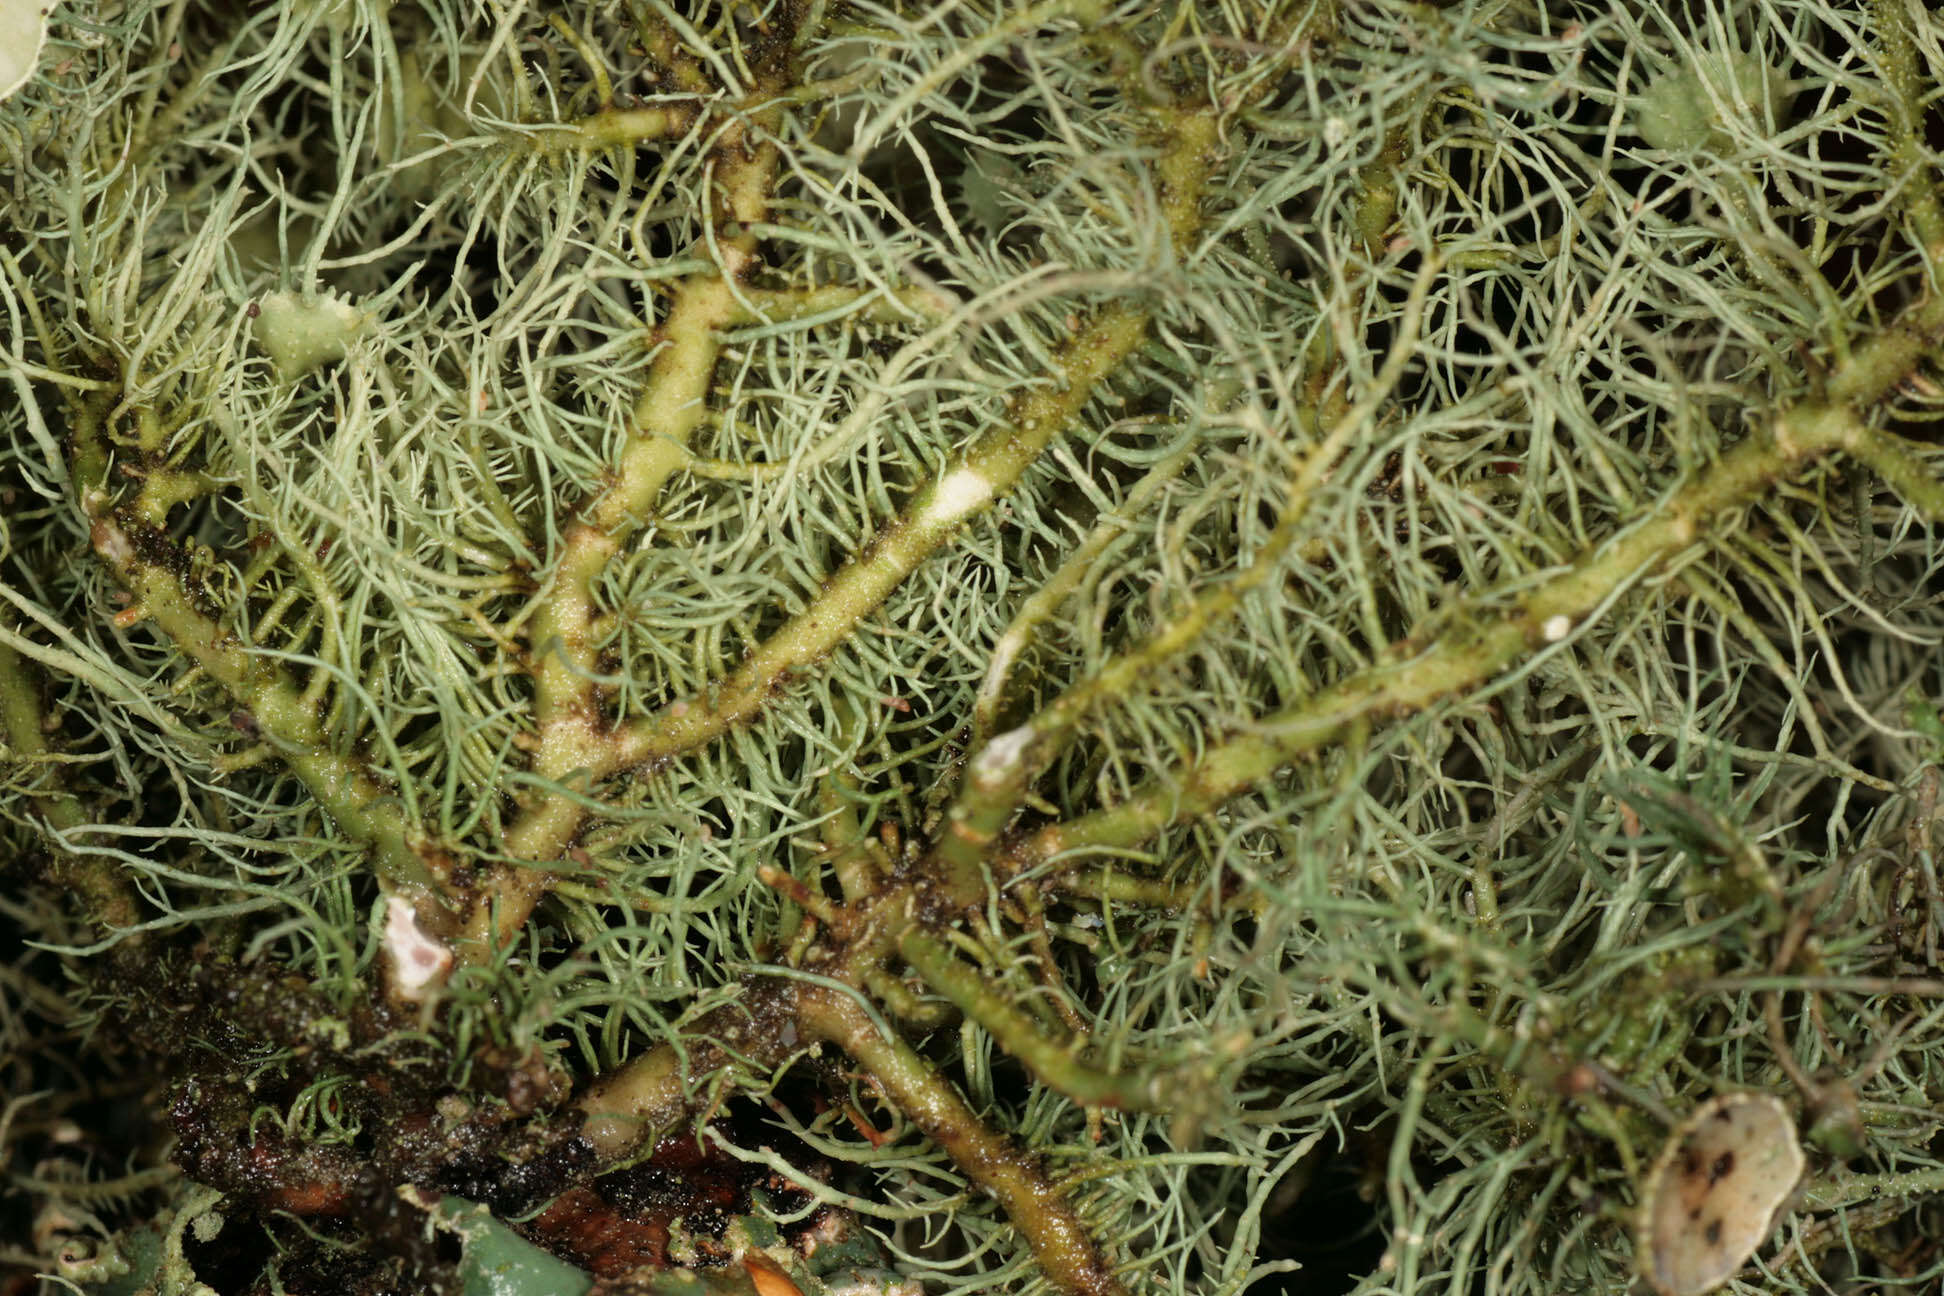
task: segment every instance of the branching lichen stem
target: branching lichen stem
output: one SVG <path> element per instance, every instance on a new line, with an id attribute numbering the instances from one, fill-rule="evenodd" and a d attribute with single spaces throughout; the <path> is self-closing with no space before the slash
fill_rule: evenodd
<path id="1" fill-rule="evenodd" d="M 688 461 L 688 440 L 706 416 L 708 391 L 721 346 L 720 332 L 740 311 L 736 281 L 754 255 L 755 235 L 746 229 L 766 212 L 777 156 L 774 144 L 745 137 L 756 126 L 745 122 L 729 129 L 719 142 L 717 249 L 721 262 L 712 273 L 690 277 L 678 291 L 656 334 L 658 351 L 633 412 L 634 432 L 614 471 L 612 482 L 566 530 L 542 604 L 530 628 L 536 733 L 532 772 L 547 783 L 596 778 L 619 764 L 595 691 L 594 587 L 606 567 L 641 526 L 669 478 Z M 468 920 L 471 958 L 512 937 L 523 925 L 547 883 L 544 868 L 515 866 L 497 870 Z M 580 804 L 567 796 L 543 795 L 531 799 L 505 835 L 504 850 L 512 859 L 542 865 L 565 850 L 585 816 Z"/>
<path id="2" fill-rule="evenodd" d="M 396 793 L 375 778 L 362 760 L 333 749 L 318 716 L 314 700 L 269 659 L 253 652 L 206 610 L 184 580 L 186 558 L 177 544 L 152 523 L 113 506 L 104 488 L 113 459 L 105 443 L 106 402 L 83 400 L 70 404 L 75 428 L 73 480 L 91 527 L 92 549 L 134 601 L 131 607 L 169 638 L 181 652 L 248 712 L 251 725 L 276 746 L 289 769 L 308 787 L 320 806 L 347 836 L 370 846 L 375 867 L 388 883 L 426 901 L 420 918 L 435 929 L 445 925 L 441 893 L 449 870 L 449 856 L 418 823 L 409 820 Z"/>
<path id="3" fill-rule="evenodd" d="M 1049 1281 L 1071 1296 L 1122 1296 L 1124 1289 L 1070 1199 L 1047 1175 L 1039 1159 L 988 1128 L 950 1085 L 902 1040 L 884 1035 L 858 1000 L 825 987 L 807 985 L 800 990 L 799 1012 L 807 1029 L 856 1058 L 887 1097 L 900 1108 L 920 1131 L 943 1147 L 965 1175 L 993 1196 L 1026 1240 Z"/>
<path id="4" fill-rule="evenodd" d="M 942 941 L 915 927 L 901 938 L 898 949 L 908 963 L 933 988 L 988 1031 L 1002 1048 L 1029 1067 L 1041 1082 L 1083 1105 L 1142 1111 L 1164 1110 L 1181 1099 L 1182 1090 L 1169 1082 L 1179 1079 L 1166 1069 L 1108 1070 L 1083 1059 L 1074 1041 L 1052 1038 L 1016 1006 L 1013 998 L 951 952 Z"/>
<path id="5" fill-rule="evenodd" d="M 1937 472 L 1926 465 L 1918 447 L 1905 439 L 1883 430 L 1859 428 L 1856 437 L 1845 446 L 1846 453 L 1866 465 L 1906 502 L 1936 524 L 1944 524 L 1944 481 Z"/>
<path id="6" fill-rule="evenodd" d="M 1314 493 L 1351 440 L 1361 433 L 1404 374 L 1416 346 L 1425 300 L 1442 267 L 1434 256 L 1420 268 L 1400 321 L 1395 340 L 1371 387 L 1304 456 L 1289 485 L 1281 516 L 1247 564 L 1224 584 L 1198 598 L 1135 649 L 1123 653 L 1040 709 L 1030 722 L 985 742 L 967 762 L 968 776 L 946 815 L 946 828 L 929 864 L 946 881 L 953 901 L 967 907 L 981 900 L 985 854 L 1022 802 L 1034 776 L 1062 752 L 1087 712 L 1102 701 L 1132 695 L 1206 637 L 1213 625 L 1234 614 L 1244 600 L 1274 574 L 1298 536 Z"/>
<path id="7" fill-rule="evenodd" d="M 871 546 L 836 573 L 813 604 L 789 620 L 703 698 L 683 700 L 617 730 L 615 755 L 618 765 L 651 765 L 700 747 L 755 715 L 795 673 L 839 646 L 871 611 L 919 565 L 1013 484 L 1092 395 L 1095 384 L 1136 346 L 1146 331 L 1147 315 L 1133 306 L 1118 304 L 1105 308 L 1062 348 L 1054 385 L 1019 398 L 1005 426 L 986 437 L 954 467 L 920 487 L 900 517 L 886 527 Z"/>
<path id="8" fill-rule="evenodd" d="M 707 1012 L 672 1041 L 660 1044 L 599 1079 L 576 1103 L 582 1119 L 581 1135 L 602 1159 L 612 1161 L 678 1128 L 694 1111 L 698 1080 L 732 1065 L 764 1071 L 781 1065 L 804 1046 L 795 1022 L 800 983 L 771 978 L 746 983 L 738 1000 Z"/>
<path id="9" fill-rule="evenodd" d="M 569 129 L 552 131 L 534 137 L 536 146 L 544 151 L 555 151 L 567 149 L 596 150 L 633 147 L 650 141 L 677 138 L 692 128 L 700 115 L 700 105 L 679 103 L 630 108 L 608 107 L 570 124 Z"/>
<path id="10" fill-rule="evenodd" d="M 1863 429 L 1856 416 L 1844 407 L 1825 405 L 1795 410 L 1774 420 L 1769 434 L 1750 438 L 1723 455 L 1716 465 L 1654 510 L 1634 528 L 1596 548 L 1501 612 L 1487 598 L 1441 618 L 1450 627 L 1425 643 L 1413 635 L 1393 646 L 1386 660 L 1273 715 L 1249 723 L 1245 731 L 1204 751 L 1190 766 L 1155 776 L 1116 806 L 1037 830 L 1012 846 L 1012 865 L 1020 869 L 1071 852 L 1133 847 L 1173 823 L 1211 811 L 1301 756 L 1336 742 L 1361 723 L 1407 714 L 1484 683 L 1557 635 L 1548 630 L 1575 624 L 1650 571 L 1663 568 L 1705 537 L 1712 518 L 1745 505 L 1804 462 L 1852 443 Z"/>
<path id="11" fill-rule="evenodd" d="M 865 550 L 834 575 L 813 604 L 787 622 L 703 698 L 680 700 L 617 731 L 615 755 L 619 765 L 651 765 L 697 748 L 753 717 L 794 674 L 833 650 L 922 562 L 1014 484 L 1087 404 L 1099 383 L 1131 354 L 1146 335 L 1149 314 L 1131 302 L 1115 302 L 1100 309 L 1059 348 L 1049 382 L 1015 399 L 1004 423 L 985 436 L 955 465 L 919 488 L 901 515 Z M 1210 113 L 1175 116 L 1167 149 L 1154 165 L 1166 182 L 1164 215 L 1178 248 L 1186 245 L 1196 225 L 1201 194 L 1214 160 L 1215 120 Z"/>
<path id="12" fill-rule="evenodd" d="M 52 771 L 54 755 L 47 741 L 45 711 L 40 702 L 41 681 L 10 644 L 0 641 L 0 733 L 10 760 L 27 764 L 39 764 Z M 134 895 L 126 880 L 108 859 L 63 854 L 55 866 L 56 875 L 84 899 L 89 917 L 107 932 L 135 927 L 139 920 Z M 78 799 L 51 775 L 42 781 L 53 785 L 32 796 L 33 806 L 57 839 L 86 825 L 90 820 Z M 139 932 L 129 938 L 139 941 Z"/>
<path id="13" fill-rule="evenodd" d="M 1871 6 L 1873 25 L 1878 36 L 1890 145 L 1884 160 L 1890 179 L 1889 190 L 1897 192 L 1920 243 L 1933 262 L 1944 259 L 1944 202 L 1939 199 L 1938 178 L 1923 136 L 1927 100 L 1934 92 L 1934 82 L 1919 67 L 1909 11 L 1902 0 L 1875 0 Z"/>

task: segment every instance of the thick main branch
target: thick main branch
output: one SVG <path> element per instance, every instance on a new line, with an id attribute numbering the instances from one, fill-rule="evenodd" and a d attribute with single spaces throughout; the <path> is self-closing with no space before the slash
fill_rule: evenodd
<path id="1" fill-rule="evenodd" d="M 107 442 L 105 401 L 89 399 L 70 404 L 75 425 L 72 479 L 91 529 L 91 547 L 132 599 L 130 612 L 148 621 L 247 712 L 248 723 L 276 747 L 280 756 L 342 833 L 370 848 L 375 868 L 391 885 L 413 892 L 428 926 L 443 927 L 443 902 L 433 899 L 444 892 L 450 862 L 448 853 L 406 811 L 397 791 L 383 783 L 359 757 L 336 749 L 320 718 L 315 700 L 272 660 L 254 650 L 205 609 L 184 574 L 188 556 L 140 509 L 117 508 L 105 489 L 114 457 Z"/>
<path id="2" fill-rule="evenodd" d="M 717 269 L 685 280 L 652 338 L 656 353 L 632 416 L 634 431 L 613 470 L 612 481 L 568 527 L 530 632 L 536 739 L 531 771 L 544 782 L 563 785 L 614 769 L 614 747 L 595 690 L 597 639 L 594 628 L 595 587 L 606 568 L 644 524 L 670 477 L 686 464 L 693 435 L 708 413 L 707 397 L 721 347 L 721 331 L 740 314 L 737 281 L 755 256 L 755 235 L 747 231 L 767 210 L 778 157 L 775 143 L 745 138 L 754 126 L 740 123 L 718 141 L 716 228 L 742 230 L 716 237 Z M 500 870 L 476 906 L 467 928 L 477 948 L 508 939 L 522 927 L 546 885 L 545 869 L 517 865 Z M 504 837 L 503 848 L 512 859 L 542 865 L 567 849 L 585 814 L 575 798 L 535 793 Z"/>
<path id="3" fill-rule="evenodd" d="M 816 600 L 752 652 L 740 666 L 697 698 L 680 700 L 618 731 L 615 755 L 619 765 L 650 765 L 693 750 L 754 717 L 796 671 L 810 666 L 840 645 L 920 563 L 1013 487 L 1062 430 L 1070 426 L 1104 380 L 1123 364 L 1147 335 L 1149 312 L 1133 303 L 1119 302 L 1100 308 L 1060 346 L 1047 382 L 1014 399 L 1004 421 L 985 435 L 954 466 L 919 489 L 899 517 L 867 548 L 832 577 Z M 1184 249 L 1198 226 L 1201 197 L 1215 158 L 1215 120 L 1212 114 L 1179 114 L 1155 166 L 1162 183 L 1163 215 L 1178 249 Z"/>

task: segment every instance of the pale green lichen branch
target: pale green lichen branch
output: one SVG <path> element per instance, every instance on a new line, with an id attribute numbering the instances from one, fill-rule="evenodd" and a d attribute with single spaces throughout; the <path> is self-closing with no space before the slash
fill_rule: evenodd
<path id="1" fill-rule="evenodd" d="M 529 628 L 535 696 L 532 773 L 550 783 L 595 777 L 622 764 L 596 697 L 594 588 L 602 573 L 640 527 L 669 478 L 686 464 L 688 439 L 706 416 L 708 392 L 721 346 L 721 332 L 740 309 L 736 281 L 754 254 L 755 236 L 746 231 L 715 240 L 719 262 L 712 272 L 692 277 L 679 289 L 659 329 L 656 355 L 633 415 L 634 431 L 607 487 L 565 531 L 544 598 Z M 717 147 L 724 159 L 717 178 L 723 223 L 751 224 L 765 213 L 777 156 L 774 143 L 742 140 L 740 131 L 756 129 L 753 124 L 737 126 Z M 547 882 L 543 868 L 515 865 L 501 869 L 473 909 L 467 931 L 476 950 L 503 942 L 522 927 Z M 581 825 L 584 809 L 566 797 L 542 796 L 531 801 L 505 835 L 504 851 L 512 859 L 542 865 L 560 855 Z"/>
<path id="2" fill-rule="evenodd" d="M 63 785 L 48 738 L 47 713 L 40 701 L 42 683 L 14 647 L 18 632 L 0 622 L 0 742 L 4 742 L 3 758 L 8 765 L 28 767 L 34 790 L 27 799 L 55 839 L 85 828 L 92 821 L 79 799 Z M 131 929 L 140 921 L 135 896 L 124 875 L 105 861 L 64 854 L 53 866 L 53 875 L 82 895 L 91 918 L 109 933 Z"/>
<path id="3" fill-rule="evenodd" d="M 277 746 L 280 755 L 342 832 L 372 849 L 374 866 L 391 887 L 406 889 L 434 929 L 450 926 L 448 905 L 441 895 L 452 859 L 433 836 L 406 815 L 397 790 L 378 779 L 364 761 L 333 749 L 313 695 L 264 656 L 252 650 L 205 608 L 181 575 L 185 558 L 178 544 L 140 513 L 117 507 L 104 487 L 114 458 L 104 440 L 108 404 L 102 400 L 80 400 L 72 404 L 75 487 L 90 528 L 93 551 L 133 600 L 123 618 L 151 622 L 248 714 L 247 724 Z"/>
<path id="4" fill-rule="evenodd" d="M 1393 646 L 1388 660 L 1272 715 L 1248 722 L 1239 735 L 1218 744 L 1181 769 L 1157 775 L 1118 805 L 1039 829 L 1011 848 L 1014 867 L 1030 867 L 1052 858 L 1137 845 L 1180 820 L 1209 812 L 1305 754 L 1317 752 L 1360 729 L 1476 688 L 1533 652 L 1565 641 L 1584 620 L 1651 571 L 1661 570 L 1706 538 L 1719 515 L 1745 506 L 1806 462 L 1857 442 L 1864 428 L 1847 407 L 1815 404 L 1775 418 L 1767 434 L 1745 440 L 1633 528 L 1581 557 L 1565 571 L 1522 594 L 1480 600 L 1478 608 L 1454 608 L 1451 627 L 1423 643 L 1415 635 Z"/>
<path id="5" fill-rule="evenodd" d="M 1940 200 L 1938 175 L 1925 141 L 1922 124 L 1936 109 L 1936 83 L 1919 67 L 1910 10 L 1903 0 L 1872 0 L 1871 16 L 1879 44 L 1876 53 L 1881 62 L 1880 92 L 1889 121 L 1885 165 L 1919 242 L 1937 274 L 1936 264 L 1944 259 L 1944 201 Z"/>
<path id="6" fill-rule="evenodd" d="M 974 706 L 974 726 L 968 750 L 981 750 L 993 733 L 1013 670 L 1040 630 L 1078 588 L 1113 542 L 1128 532 L 1136 516 L 1189 464 L 1195 446 L 1191 439 L 1152 467 L 1129 493 L 1122 507 L 1102 517 L 1057 570 L 1025 599 L 994 648 Z"/>
<path id="7" fill-rule="evenodd" d="M 650 765 L 697 748 L 752 717 L 785 684 L 793 671 L 805 668 L 839 645 L 915 568 L 1013 485 L 1091 395 L 1095 384 L 1141 340 L 1147 323 L 1144 311 L 1119 305 L 1105 309 L 1062 349 L 1055 388 L 1021 397 L 1005 428 L 982 441 L 956 465 L 918 490 L 902 516 L 886 527 L 870 547 L 833 576 L 816 602 L 781 627 L 703 698 L 674 702 L 653 716 L 627 723 L 616 731 L 616 766 Z"/>
<path id="8" fill-rule="evenodd" d="M 930 987 L 987 1030 L 1000 1047 L 1027 1066 L 1041 1082 L 1084 1106 L 1131 1110 L 1178 1112 L 1191 1097 L 1207 1090 L 1184 1068 L 1161 1066 L 1109 1069 L 1087 1059 L 1084 1039 L 1055 1037 L 1019 1009 L 1014 997 L 956 955 L 943 941 L 916 927 L 901 938 L 897 946 L 904 960 Z"/>
<path id="9" fill-rule="evenodd" d="M 1405 373 L 1417 346 L 1425 302 L 1443 267 L 1438 257 L 1428 257 L 1419 269 L 1397 325 L 1396 337 L 1372 384 L 1316 444 L 1305 450 L 1288 486 L 1280 518 L 1245 566 L 1221 586 L 1199 597 L 1134 649 L 1122 654 L 1044 706 L 1025 724 L 988 740 L 969 755 L 965 782 L 947 812 L 944 833 L 927 865 L 939 872 L 948 894 L 962 905 L 976 904 L 983 894 L 985 858 L 1006 824 L 1018 810 L 1033 778 L 1061 753 L 1088 712 L 1108 700 L 1123 699 L 1144 689 L 1173 661 L 1200 644 L 1221 621 L 1233 615 L 1243 601 L 1279 571 L 1283 561 L 1301 533 L 1315 491 L 1355 437 L 1362 435 Z"/>
<path id="10" fill-rule="evenodd" d="M 652 765 L 696 748 L 753 717 L 796 671 L 807 667 L 838 646 L 919 564 L 1010 489 L 1091 399 L 1097 385 L 1139 345 L 1148 330 L 1148 313 L 1135 304 L 1116 302 L 1101 308 L 1059 347 L 1050 382 L 1016 398 L 1004 424 L 985 436 L 949 469 L 917 489 L 901 516 L 881 531 L 871 546 L 834 574 L 815 603 L 792 618 L 702 698 L 675 701 L 655 715 L 630 722 L 616 730 L 615 759 L 619 766 Z M 1185 245 L 1194 226 L 1215 143 L 1215 119 L 1209 115 L 1181 114 L 1156 169 L 1167 179 L 1163 214 L 1179 246 Z"/>
<path id="11" fill-rule="evenodd" d="M 876 1085 L 907 1115 L 921 1132 L 944 1148 L 967 1177 L 997 1199 L 1014 1226 L 1026 1240 L 1046 1277 L 1070 1296 L 1122 1296 L 1125 1290 L 1070 1198 L 1045 1173 L 1039 1156 L 990 1131 L 953 1088 L 902 1040 L 884 1033 L 858 1000 L 820 985 L 800 989 L 799 1015 L 807 1029 L 843 1049 L 867 1069 Z"/>
<path id="12" fill-rule="evenodd" d="M 1944 473 L 1926 462 L 1922 446 L 1884 430 L 1864 427 L 1857 430 L 1856 435 L 1843 447 L 1846 453 L 1864 464 L 1909 505 L 1917 509 L 1934 524 L 1944 525 Z"/>

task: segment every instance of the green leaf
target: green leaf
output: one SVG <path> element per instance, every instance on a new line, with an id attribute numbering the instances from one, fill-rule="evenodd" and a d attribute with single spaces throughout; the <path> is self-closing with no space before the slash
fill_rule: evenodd
<path id="1" fill-rule="evenodd" d="M 580 1296 L 594 1284 L 588 1273 L 525 1240 L 491 1214 L 486 1206 L 455 1197 L 441 1199 L 433 1214 L 437 1225 L 461 1239 L 462 1253 L 459 1269 L 464 1296 Z"/>

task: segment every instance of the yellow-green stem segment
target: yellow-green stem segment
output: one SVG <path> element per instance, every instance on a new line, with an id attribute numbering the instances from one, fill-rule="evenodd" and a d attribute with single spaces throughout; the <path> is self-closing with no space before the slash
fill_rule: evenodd
<path id="1" fill-rule="evenodd" d="M 1068 1195 L 1048 1177 L 1040 1158 L 990 1130 L 955 1091 L 902 1040 L 884 1033 L 859 1001 L 841 991 L 821 986 L 805 986 L 799 993 L 799 1016 L 807 1031 L 843 1049 L 867 1070 L 880 1089 L 924 1134 L 944 1148 L 958 1168 L 996 1200 L 1028 1244 L 1048 1280 L 1070 1296 L 1124 1296 L 1124 1289 Z"/>

